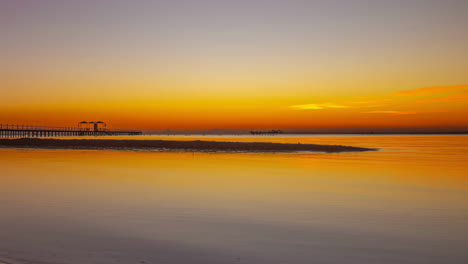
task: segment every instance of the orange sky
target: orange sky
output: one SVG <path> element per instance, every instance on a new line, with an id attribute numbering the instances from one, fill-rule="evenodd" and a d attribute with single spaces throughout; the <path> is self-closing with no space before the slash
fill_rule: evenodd
<path id="1" fill-rule="evenodd" d="M 339 127 L 431 127 L 436 126 L 459 127 L 468 126 L 468 85 L 463 86 L 439 87 L 430 87 L 379 95 L 357 96 L 348 96 L 318 99 L 313 98 L 273 98 L 193 99 L 187 98 L 154 102 L 150 100 L 81 103 L 77 102 L 65 104 L 47 104 L 3 105 L 2 119 L 14 125 L 18 119 L 26 124 L 75 125 L 75 120 L 111 120 L 112 126 L 148 129 L 197 129 L 228 128 L 232 129 L 245 128 L 290 128 L 297 129 Z"/>
<path id="2" fill-rule="evenodd" d="M 468 3 L 461 1 L 390 1 L 379 3 L 372 1 L 272 1 L 265 5 L 262 0 L 232 1 L 144 1 L 137 5 L 124 1 L 49 1 L 41 2 L 19 0 L 2 2 L 0 6 L 0 32 L 8 37 L 0 48 L 2 59 L 0 63 L 0 123 L 60 126 L 74 126 L 80 121 L 106 121 L 111 128 L 168 129 L 240 129 L 271 128 L 290 129 L 376 127 L 468 127 L 468 52 L 468 34 L 464 25 Z"/>

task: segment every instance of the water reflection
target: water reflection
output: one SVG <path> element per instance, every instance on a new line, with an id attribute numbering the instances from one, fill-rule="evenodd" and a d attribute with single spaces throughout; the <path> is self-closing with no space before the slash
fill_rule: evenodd
<path id="1" fill-rule="evenodd" d="M 389 137 L 273 137 L 268 141 L 350 145 L 383 148 L 378 152 L 329 154 L 323 153 L 295 154 L 147 152 L 61 150 L 26 150 L 0 149 L 1 176 L 0 211 L 0 256 L 26 260 L 65 263 L 227 263 L 459 263 L 468 260 L 464 242 L 468 234 L 468 198 L 466 170 L 467 137 L 458 136 Z M 256 140 L 260 138 L 222 138 L 222 140 Z"/>

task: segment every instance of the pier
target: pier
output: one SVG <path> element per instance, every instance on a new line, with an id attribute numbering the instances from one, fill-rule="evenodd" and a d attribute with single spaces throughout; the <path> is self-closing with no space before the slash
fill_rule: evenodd
<path id="1" fill-rule="evenodd" d="M 25 137 L 66 137 L 89 136 L 108 136 L 131 135 L 141 135 L 142 131 L 135 130 L 113 129 L 109 129 L 98 126 L 100 125 L 95 125 L 91 127 L 87 126 L 85 127 L 81 126 L 75 127 L 54 127 L 40 126 L 18 125 L 0 124 L 0 137 L 16 138 Z M 96 123 L 91 122 L 85 124 L 103 124 L 102 122 L 100 123 L 96 122 Z"/>

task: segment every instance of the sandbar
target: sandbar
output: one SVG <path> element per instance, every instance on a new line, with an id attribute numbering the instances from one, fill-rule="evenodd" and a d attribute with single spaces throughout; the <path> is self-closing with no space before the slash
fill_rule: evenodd
<path id="1" fill-rule="evenodd" d="M 197 140 L 193 141 L 149 140 L 93 139 L 56 139 L 20 138 L 18 139 L 0 139 L 0 147 L 15 148 L 36 148 L 59 149 L 107 149 L 160 150 L 174 150 L 197 151 L 225 151 L 248 152 L 300 152 L 304 151 L 321 152 L 349 152 L 372 151 L 377 149 L 337 145 L 297 144 L 283 143 L 255 142 L 233 142 L 211 141 L 205 141 Z"/>

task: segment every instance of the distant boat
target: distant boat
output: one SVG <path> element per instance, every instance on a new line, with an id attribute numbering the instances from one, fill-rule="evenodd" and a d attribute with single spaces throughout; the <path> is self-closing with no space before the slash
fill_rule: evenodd
<path id="1" fill-rule="evenodd" d="M 283 131 L 279 130 L 271 130 L 269 131 L 250 131 L 250 134 L 255 135 L 270 134 L 279 134 L 284 133 Z"/>

